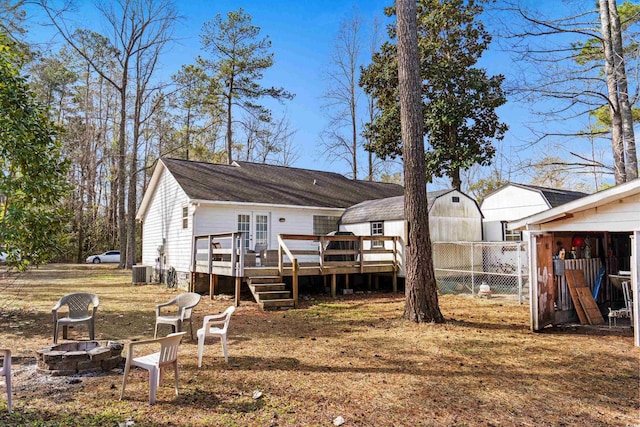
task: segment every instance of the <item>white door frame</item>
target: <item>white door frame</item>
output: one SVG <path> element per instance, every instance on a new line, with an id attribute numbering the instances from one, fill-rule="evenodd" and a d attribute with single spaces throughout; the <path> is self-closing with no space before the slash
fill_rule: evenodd
<path id="1" fill-rule="evenodd" d="M 245 211 L 240 211 L 236 212 L 236 225 L 239 231 L 248 231 L 248 236 L 246 240 L 249 243 L 246 249 L 250 250 L 254 250 L 256 242 L 256 237 L 259 230 L 257 230 L 257 222 L 256 218 L 259 216 L 266 216 L 267 218 L 266 243 L 268 247 L 270 243 L 271 227 L 271 212 L 267 211 L 254 211 L 249 210 Z M 249 223 L 248 224 L 247 230 L 240 230 L 239 223 L 239 215 L 244 215 L 248 216 Z"/>

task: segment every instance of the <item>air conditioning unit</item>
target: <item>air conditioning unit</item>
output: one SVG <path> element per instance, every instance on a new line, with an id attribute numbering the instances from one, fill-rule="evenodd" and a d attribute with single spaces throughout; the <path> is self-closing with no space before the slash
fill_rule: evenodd
<path id="1" fill-rule="evenodd" d="M 151 280 L 152 270 L 151 266 L 143 266 L 134 265 L 132 268 L 132 282 L 135 286 L 136 284 L 149 283 Z"/>

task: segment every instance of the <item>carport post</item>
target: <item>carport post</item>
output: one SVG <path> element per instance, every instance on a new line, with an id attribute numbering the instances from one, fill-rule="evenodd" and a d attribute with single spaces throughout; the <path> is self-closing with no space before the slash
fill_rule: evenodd
<path id="1" fill-rule="evenodd" d="M 634 343 L 636 347 L 640 347 L 640 300 L 639 302 L 640 291 L 639 287 L 640 283 L 640 269 L 638 265 L 640 261 L 640 230 L 635 230 L 631 236 L 631 281 L 633 305 L 632 309 L 633 313 L 634 339 Z"/>

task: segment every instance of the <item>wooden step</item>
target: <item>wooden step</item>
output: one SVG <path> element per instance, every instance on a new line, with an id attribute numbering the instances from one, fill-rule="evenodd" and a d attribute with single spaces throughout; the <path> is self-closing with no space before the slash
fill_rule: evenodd
<path id="1" fill-rule="evenodd" d="M 263 310 L 267 310 L 288 309 L 294 307 L 294 303 L 293 299 L 273 299 L 269 300 L 264 300 L 259 302 L 259 304 Z"/>
<path id="2" fill-rule="evenodd" d="M 267 284 L 259 283 L 254 284 L 250 284 L 249 286 L 253 293 L 259 292 L 276 291 L 282 291 L 286 290 L 286 284 L 282 283 L 265 283 Z"/>
<path id="3" fill-rule="evenodd" d="M 282 278 L 279 276 L 251 276 L 253 277 L 248 277 L 247 280 L 249 284 L 261 284 L 274 283 L 278 283 L 282 282 Z"/>
<path id="4" fill-rule="evenodd" d="M 291 291 L 281 290 L 275 291 L 264 291 L 256 292 L 257 299 L 260 301 L 270 300 L 277 299 L 290 299 L 291 295 Z"/>

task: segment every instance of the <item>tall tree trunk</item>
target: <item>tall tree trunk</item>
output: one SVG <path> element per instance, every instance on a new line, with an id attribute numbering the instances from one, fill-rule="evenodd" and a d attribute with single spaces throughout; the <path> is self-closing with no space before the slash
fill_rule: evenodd
<path id="1" fill-rule="evenodd" d="M 123 67 L 122 85 L 119 89 L 120 93 L 120 116 L 118 146 L 117 179 L 117 190 L 118 194 L 117 198 L 118 208 L 117 214 L 119 247 L 121 255 L 120 259 L 119 268 L 125 268 L 126 263 L 127 241 L 125 210 L 126 170 L 126 109 L 127 89 L 128 67 Z"/>
<path id="2" fill-rule="evenodd" d="M 356 181 L 357 179 L 357 150 L 358 146 L 357 141 L 357 124 L 356 109 L 355 86 L 355 71 L 352 67 L 351 74 L 351 83 L 350 106 L 352 138 L 352 164 L 353 180 Z"/>
<path id="3" fill-rule="evenodd" d="M 624 152 L 626 180 L 629 181 L 638 177 L 638 166 L 631 104 L 629 100 L 627 79 L 622 40 L 622 34 L 616 2 L 616 0 L 608 0 L 608 7 L 610 23 L 611 38 L 616 79 L 618 84 L 619 94 L 620 110 L 622 122 L 622 128 L 624 143 Z"/>
<path id="4" fill-rule="evenodd" d="M 226 140 L 227 162 L 228 164 L 232 164 L 233 160 L 232 159 L 232 107 L 233 87 L 231 82 L 227 96 L 227 119 Z"/>
<path id="5" fill-rule="evenodd" d="M 398 51 L 398 72 L 405 181 L 405 195 L 404 202 L 405 218 L 408 222 L 408 240 L 406 248 L 406 273 L 404 318 L 416 322 L 443 322 L 444 318 L 439 310 L 436 284 L 432 258 L 428 222 L 425 164 L 424 158 L 423 123 L 421 103 L 416 8 L 416 0 L 396 0 Z"/>
<path id="6" fill-rule="evenodd" d="M 624 183 L 626 179 L 624 152 L 624 142 L 622 138 L 622 120 L 620 110 L 620 105 L 618 95 L 618 90 L 615 73 L 615 65 L 612 41 L 609 11 L 608 4 L 608 0 L 599 0 L 600 17 L 602 30 L 603 42 L 603 48 L 605 56 L 605 65 L 606 77 L 609 100 L 609 106 L 612 128 L 612 143 L 614 162 L 614 174 L 616 184 Z"/>

